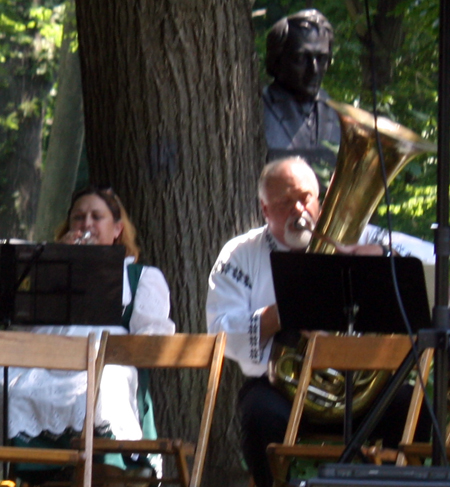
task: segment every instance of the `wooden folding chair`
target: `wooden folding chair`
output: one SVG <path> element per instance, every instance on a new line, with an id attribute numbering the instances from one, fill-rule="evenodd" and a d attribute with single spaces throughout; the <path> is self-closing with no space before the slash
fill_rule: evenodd
<path id="1" fill-rule="evenodd" d="M 403 465 L 407 464 L 414 465 L 422 465 L 426 459 L 432 457 L 432 446 L 431 442 L 413 442 L 414 434 L 407 435 L 405 431 L 399 447 L 400 452 L 397 464 Z M 444 443 L 446 451 L 446 457 L 450 462 L 450 422 L 447 426 L 445 434 Z M 423 396 L 421 388 L 417 392 L 417 400 L 420 402 Z M 427 379 L 429 373 L 430 365 L 427 363 L 428 367 L 425 371 Z M 433 350 L 430 349 L 425 351 L 432 357 Z M 413 396 L 413 402 L 414 400 L 414 394 Z"/>
<path id="2" fill-rule="evenodd" d="M 209 369 L 208 384 L 204 400 L 198 404 L 203 410 L 196 446 L 181 439 L 167 438 L 152 440 L 146 439 L 131 441 L 98 438 L 94 438 L 94 454 L 118 453 L 129 454 L 146 454 L 154 453 L 174 456 L 178 473 L 177 477 L 158 479 L 145 479 L 148 484 L 170 483 L 187 487 L 199 487 L 203 470 L 212 420 L 222 369 L 226 338 L 224 332 L 217 335 L 197 334 L 176 334 L 172 336 L 159 336 L 127 335 L 123 336 L 111 335 L 107 338 L 105 353 L 100 355 L 104 360 L 103 364 L 98 364 L 99 371 L 105 364 L 120 364 L 145 369 L 159 369 L 163 368 L 176 369 Z M 144 479 L 127 476 L 113 476 L 109 478 L 104 477 L 105 484 L 116 483 L 119 479 L 129 484 L 135 481 L 142 484 Z M 186 457 L 194 455 L 191 472 Z"/>
<path id="3" fill-rule="evenodd" d="M 418 442 L 405 443 L 402 441 L 399 446 L 400 451 L 402 452 L 405 457 L 405 463 L 412 465 L 423 465 L 424 461 L 429 458 L 432 458 L 432 443 Z M 446 456 L 448 461 L 450 461 L 450 423 L 446 429 L 445 442 Z"/>
<path id="4" fill-rule="evenodd" d="M 423 443 L 415 443 L 414 440 L 415 431 L 424 397 L 424 392 L 420 380 L 417 379 L 415 385 L 402 438 L 398 448 L 398 455 L 396 459 L 396 466 L 402 466 L 409 464 L 419 464 L 417 457 L 407 455 L 406 452 L 413 452 L 416 445 L 428 445 Z M 431 368 L 434 352 L 435 351 L 431 348 L 424 351 L 421 357 L 420 364 L 420 370 L 422 377 L 423 384 L 427 383 Z M 447 430 L 447 439 L 446 443 L 449 447 L 450 435 L 450 429 Z M 431 445 L 425 446 L 425 452 L 429 446 L 430 455 L 431 457 Z M 450 459 L 450 448 L 447 448 L 447 455 Z M 419 451 L 424 448 L 423 446 L 419 446 Z"/>
<path id="5" fill-rule="evenodd" d="M 298 432 L 308 388 L 313 371 L 331 368 L 344 371 L 371 370 L 385 370 L 395 372 L 411 349 L 411 342 L 409 336 L 397 335 L 392 335 L 338 336 L 333 335 L 325 336 L 314 332 L 309 339 L 297 390 L 294 401 L 283 444 L 271 444 L 266 448 L 274 480 L 274 487 L 285 485 L 291 458 L 305 458 L 330 461 L 337 460 L 343 452 L 345 447 L 344 443 L 338 444 L 308 444 L 296 443 Z M 380 456 L 378 452 L 373 453 L 365 449 L 363 453 Z M 415 429 L 415 424 L 409 427 L 413 436 Z M 417 424 L 418 413 L 414 417 Z"/>
<path id="6" fill-rule="evenodd" d="M 0 461 L 12 463 L 31 463 L 53 465 L 69 465 L 76 466 L 76 484 L 85 487 L 91 487 L 94 419 L 95 367 L 96 354 L 95 345 L 95 335 L 91 334 L 87 337 L 79 337 L 39 334 L 10 331 L 1 331 L 0 336 L 0 366 L 32 368 L 42 368 L 62 370 L 87 371 L 86 415 L 84 432 L 78 449 L 63 449 L 29 448 L 9 446 L 0 446 Z"/>

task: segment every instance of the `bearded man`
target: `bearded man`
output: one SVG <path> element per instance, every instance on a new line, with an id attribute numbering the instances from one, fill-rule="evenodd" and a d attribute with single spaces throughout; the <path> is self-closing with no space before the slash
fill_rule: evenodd
<path id="1" fill-rule="evenodd" d="M 265 166 L 260 176 L 258 190 L 262 211 L 267 223 L 229 241 L 223 248 L 210 274 L 206 308 L 209 333 L 227 332 L 226 356 L 239 363 L 241 370 L 248 379 L 239 393 L 238 408 L 241 422 L 242 446 L 245 461 L 258 487 L 272 487 L 272 478 L 266 455 L 266 448 L 269 443 L 282 443 L 287 425 L 292 403 L 269 382 L 267 375 L 267 365 L 274 336 L 280 329 L 280 325 L 271 272 L 270 253 L 274 250 L 286 251 L 306 249 L 319 214 L 319 185 L 314 172 L 305 160 L 295 157 L 271 162 Z M 397 446 L 401 436 L 408 406 L 410 389 L 398 396 L 391 404 L 383 419 L 383 424 L 375 432 L 378 438 L 383 438 L 385 446 Z M 419 257 L 425 263 L 434 263 L 434 245 L 395 231 L 392 235 L 393 251 L 399 255 Z M 383 255 L 389 239 L 388 232 L 370 224 L 363 233 L 358 245 L 345 249 L 350 254 Z M 429 423 L 421 421 L 419 437 L 426 439 L 429 434 Z M 302 419 L 301 431 L 320 428 L 316 425 L 310 425 Z"/>

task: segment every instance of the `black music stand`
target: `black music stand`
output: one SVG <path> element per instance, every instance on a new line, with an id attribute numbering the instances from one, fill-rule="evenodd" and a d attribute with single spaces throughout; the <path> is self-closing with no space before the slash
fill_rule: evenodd
<path id="1" fill-rule="evenodd" d="M 121 323 L 122 305 L 123 265 L 125 249 L 121 246 L 77 245 L 53 244 L 5 244 L 0 246 L 0 306 L 1 318 L 5 324 L 26 325 L 55 324 L 64 325 L 77 324 L 102 325 L 117 325 Z"/>
<path id="2" fill-rule="evenodd" d="M 11 325 L 120 325 L 122 312 L 123 266 L 126 248 L 119 246 L 49 244 L 19 244 L 5 243 L 0 246 L 0 319 L 4 329 L 8 329 Z M 4 370 L 3 433 L 3 444 L 7 444 L 8 422 L 7 414 L 8 406 L 8 374 L 6 366 Z"/>
<path id="3" fill-rule="evenodd" d="M 348 321 L 349 313 L 354 313 L 355 322 L 353 331 L 368 333 L 406 333 L 392 281 L 392 272 L 389 259 L 378 256 L 363 256 L 308 254 L 293 252 L 272 252 L 271 259 L 274 286 L 282 330 L 321 330 L 348 333 Z M 412 257 L 395 257 L 395 262 L 398 278 L 399 288 L 405 310 L 414 333 L 421 329 L 431 327 L 431 319 L 423 267 L 419 259 Z"/>
<path id="4" fill-rule="evenodd" d="M 319 330 L 348 333 L 406 333 L 401 312 L 396 297 L 392 277 L 391 263 L 389 258 L 377 256 L 362 256 L 307 254 L 296 252 L 271 252 L 271 262 L 274 286 L 281 326 L 281 331 L 276 338 L 282 344 L 295 347 L 299 330 Z M 411 257 L 396 257 L 394 260 L 401 299 L 413 333 L 431 327 L 431 319 L 423 267 L 419 259 Z M 352 424 L 351 402 L 352 392 L 352 373 L 346 372 L 346 402 L 344 424 L 344 437 L 347 445 L 351 444 Z M 368 436 L 381 417 L 381 412 L 370 425 Z M 412 368 L 416 360 L 408 361 L 408 373 Z M 387 407 L 397 389 L 390 394 Z M 403 380 L 397 386 L 402 384 Z"/>

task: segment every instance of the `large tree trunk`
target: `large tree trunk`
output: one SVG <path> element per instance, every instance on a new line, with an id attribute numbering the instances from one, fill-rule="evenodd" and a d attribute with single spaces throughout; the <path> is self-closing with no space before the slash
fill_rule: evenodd
<path id="1" fill-rule="evenodd" d="M 206 328 L 204 311 L 208 273 L 222 245 L 232 236 L 254 225 L 258 220 L 256 181 L 264 160 L 264 143 L 259 100 L 257 59 L 254 52 L 250 2 L 246 0 L 155 0 L 129 1 L 77 0 L 77 15 L 81 56 L 88 156 L 92 182 L 113 185 L 122 198 L 137 226 L 145 260 L 162 269 L 169 283 L 172 299 L 172 316 L 181 332 L 204 332 Z M 241 377 L 234 364 L 227 364 L 220 392 L 203 485 L 216 486 L 247 485 L 248 481 L 241 467 L 234 404 Z M 198 424 L 199 411 L 190 406 L 197 397 L 199 384 L 184 380 L 169 383 L 164 373 L 153 378 L 152 387 L 160 433 L 169 434 L 187 430 L 191 436 Z M 181 397 L 181 413 L 177 401 Z"/>

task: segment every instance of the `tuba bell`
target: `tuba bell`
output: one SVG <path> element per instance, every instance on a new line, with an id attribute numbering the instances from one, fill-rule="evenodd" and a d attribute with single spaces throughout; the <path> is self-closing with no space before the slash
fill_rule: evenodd
<path id="1" fill-rule="evenodd" d="M 378 149 L 377 131 L 382 149 L 387 185 L 391 182 L 414 157 L 425 152 L 435 152 L 437 147 L 406 128 L 383 117 L 374 118 L 373 114 L 346 104 L 328 100 L 327 102 L 338 114 L 341 127 L 341 141 L 335 170 L 323 202 L 321 212 L 306 252 L 332 254 L 336 249 L 332 242 L 347 245 L 356 244 L 385 192 L 383 172 Z M 335 423 L 343 421 L 345 410 L 345 381 L 343 373 L 332 369 L 314 373 L 308 389 L 304 412 L 310 421 Z M 307 339 L 297 335 L 295 339 L 274 339 L 268 366 L 269 381 L 291 399 L 294 397 L 300 376 Z M 352 411 L 355 417 L 366 410 L 389 377 L 388 373 L 374 372 L 354 372 Z"/>

